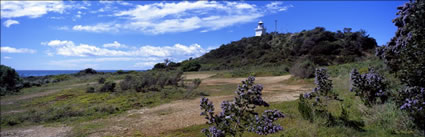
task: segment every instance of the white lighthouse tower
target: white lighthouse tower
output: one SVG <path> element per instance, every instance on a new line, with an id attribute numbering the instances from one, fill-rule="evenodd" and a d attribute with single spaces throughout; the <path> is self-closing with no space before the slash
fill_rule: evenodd
<path id="1" fill-rule="evenodd" d="M 262 21 L 260 20 L 258 23 L 258 25 L 256 29 L 255 30 L 255 36 L 260 36 L 266 32 L 266 29 L 265 29 Z"/>

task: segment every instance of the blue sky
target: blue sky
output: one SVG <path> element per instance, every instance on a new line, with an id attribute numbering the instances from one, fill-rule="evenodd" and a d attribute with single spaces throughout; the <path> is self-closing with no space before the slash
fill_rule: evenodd
<path id="1" fill-rule="evenodd" d="M 19 70 L 77 70 L 90 67 L 95 69 L 108 70 L 140 70 L 149 69 L 156 63 L 161 62 L 167 58 L 173 61 L 181 61 L 190 57 L 199 57 L 210 50 L 239 39 L 253 36 L 258 21 L 262 20 L 269 32 L 274 31 L 275 27 L 274 21 L 277 20 L 277 32 L 297 32 L 314 28 L 320 26 L 332 31 L 341 30 L 347 26 L 355 31 L 362 29 L 377 40 L 379 45 L 384 45 L 393 37 L 396 29 L 392 21 L 396 16 L 397 8 L 406 1 L 362 1 L 358 2 L 346 1 L 303 1 L 299 2 L 289 1 L 208 1 L 174 1 L 170 2 L 150 1 L 77 1 L 72 2 L 50 1 L 31 1 L 27 2 L 11 1 L 1 1 L 1 64 L 7 65 Z"/>

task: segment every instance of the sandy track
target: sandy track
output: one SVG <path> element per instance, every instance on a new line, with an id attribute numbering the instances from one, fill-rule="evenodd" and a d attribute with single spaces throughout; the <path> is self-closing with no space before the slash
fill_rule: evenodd
<path id="1" fill-rule="evenodd" d="M 82 83 L 80 84 L 75 84 L 71 85 L 64 89 L 57 89 L 49 90 L 42 92 L 32 93 L 24 95 L 18 97 L 6 98 L 1 98 L 0 104 L 13 104 L 19 101 L 33 98 L 45 96 L 67 89 L 72 89 L 70 88 L 75 87 L 87 85 L 87 83 Z M 93 83 L 88 83 L 90 84 L 94 84 L 97 82 L 91 82 Z"/>
<path id="2" fill-rule="evenodd" d="M 21 128 L 6 130 L 8 131 L 2 131 L 0 135 L 3 137 L 59 137 L 66 136 L 67 132 L 68 132 L 72 129 L 70 127 L 66 127 L 62 126 L 58 127 L 54 127 L 36 126 L 33 126 L 29 127 Z"/>
<path id="3" fill-rule="evenodd" d="M 174 101 L 170 103 L 151 108 L 145 108 L 138 110 L 131 110 L 125 115 L 112 118 L 102 122 L 110 124 L 105 128 L 95 132 L 95 133 L 90 136 L 131 136 L 132 133 L 139 132 L 149 136 L 158 136 L 165 132 L 194 125 L 204 124 L 206 121 L 200 114 L 201 111 L 199 106 L 200 98 L 189 100 L 184 100 Z M 289 74 L 284 76 L 266 77 L 256 77 L 256 83 L 260 83 L 264 85 L 264 100 L 271 102 L 282 101 L 295 100 L 299 94 L 308 90 L 302 85 L 286 85 L 280 84 L 280 82 L 289 78 L 290 78 Z M 203 80 L 202 84 L 209 85 L 217 85 L 233 83 L 239 83 L 246 78 L 230 78 L 222 79 L 224 78 L 217 79 L 216 78 Z M 215 105 L 216 112 L 221 112 L 220 106 L 221 102 L 227 100 L 232 100 L 235 95 L 229 95 L 225 96 L 216 96 L 208 97 Z M 92 121 L 96 123 L 101 121 Z"/>

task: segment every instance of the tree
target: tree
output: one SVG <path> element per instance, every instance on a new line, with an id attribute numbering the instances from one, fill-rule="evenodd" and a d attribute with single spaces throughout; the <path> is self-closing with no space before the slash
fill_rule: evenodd
<path id="1" fill-rule="evenodd" d="M 3 96 L 8 94 L 12 94 L 18 92 L 22 87 L 22 81 L 17 72 L 12 68 L 4 65 L 0 65 L 0 95 Z"/>

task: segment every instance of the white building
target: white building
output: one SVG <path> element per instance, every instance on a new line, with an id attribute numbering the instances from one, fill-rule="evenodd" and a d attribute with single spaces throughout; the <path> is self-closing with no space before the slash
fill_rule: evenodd
<path id="1" fill-rule="evenodd" d="M 255 36 L 261 36 L 261 35 L 266 33 L 266 29 L 265 29 L 262 21 L 260 20 L 258 23 L 258 25 L 256 29 L 255 30 Z"/>

